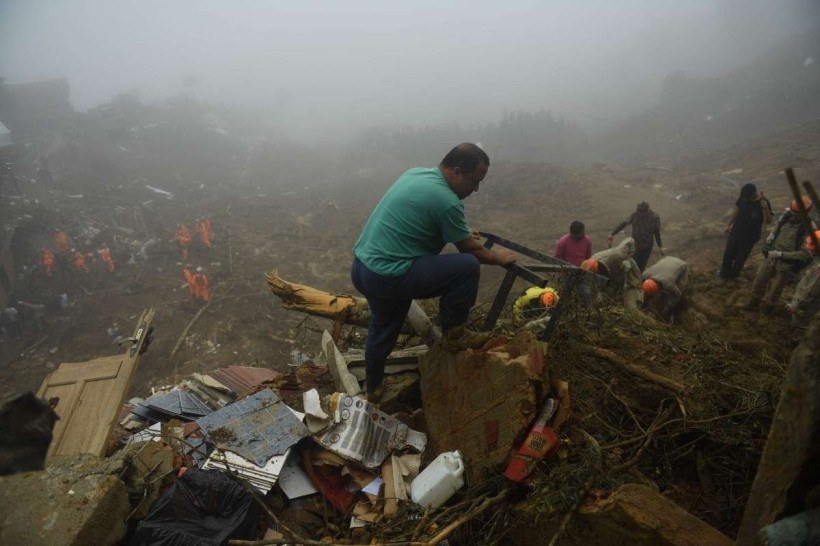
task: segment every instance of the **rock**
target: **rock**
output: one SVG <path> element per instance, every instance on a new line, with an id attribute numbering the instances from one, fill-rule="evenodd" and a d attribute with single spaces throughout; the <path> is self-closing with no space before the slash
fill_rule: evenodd
<path id="1" fill-rule="evenodd" d="M 26 472 L 0 478 L 0 544 L 25 544 L 30 546 L 73 545 L 79 546 L 92 544 L 101 546 L 117 544 L 125 537 L 126 519 L 130 510 L 128 494 L 125 485 L 116 477 L 117 464 L 88 455 L 80 455 L 54 459 L 45 470 Z"/>

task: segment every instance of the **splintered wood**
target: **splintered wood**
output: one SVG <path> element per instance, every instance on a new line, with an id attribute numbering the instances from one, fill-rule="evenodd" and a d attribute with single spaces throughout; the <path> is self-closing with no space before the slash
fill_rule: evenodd
<path id="1" fill-rule="evenodd" d="M 350 295 L 340 295 L 324 291 L 305 285 L 289 282 L 281 278 L 275 270 L 267 274 L 267 282 L 270 289 L 276 296 L 280 298 L 285 309 L 301 311 L 313 315 L 333 319 L 343 316 L 345 323 L 362 326 L 367 326 L 370 317 L 369 308 L 366 301 Z"/>

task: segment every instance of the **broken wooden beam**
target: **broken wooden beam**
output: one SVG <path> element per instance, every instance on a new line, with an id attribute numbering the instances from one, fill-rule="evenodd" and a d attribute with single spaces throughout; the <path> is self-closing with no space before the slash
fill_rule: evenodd
<path id="1" fill-rule="evenodd" d="M 577 515 L 568 523 L 567 530 L 568 537 L 557 544 L 603 544 L 623 546 L 699 546 L 703 545 L 728 546 L 734 544 L 730 538 L 649 486 L 629 483 L 621 486 L 604 499 L 587 499 L 579 508 Z M 541 546 L 547 543 L 545 538 L 553 535 L 559 524 L 557 518 L 534 518 L 529 516 L 527 500 L 512 508 L 512 514 L 517 522 L 505 537 L 509 543 L 521 546 Z"/>
<path id="2" fill-rule="evenodd" d="M 367 301 L 361 298 L 345 294 L 336 294 L 305 285 L 286 281 L 275 270 L 267 274 L 267 283 L 272 293 L 281 299 L 284 309 L 297 311 L 337 321 L 341 318 L 345 324 L 363 327 L 367 327 L 370 319 L 370 313 Z M 408 335 L 415 332 L 406 320 L 401 332 Z"/>
<path id="3" fill-rule="evenodd" d="M 679 382 L 630 363 L 618 355 L 611 351 L 604 348 L 583 346 L 582 350 L 592 355 L 608 361 L 631 374 L 673 391 L 679 394 L 683 394 L 687 390 L 686 386 Z"/>
<path id="4" fill-rule="evenodd" d="M 616 536 L 620 533 L 630 537 L 630 544 L 660 544 L 680 546 L 719 545 L 729 546 L 734 543 L 728 537 L 649 487 L 637 484 L 625 484 L 618 489 L 607 499 L 582 505 L 580 509 L 583 522 L 599 531 L 601 536 Z"/>
<path id="5" fill-rule="evenodd" d="M 281 278 L 275 270 L 267 274 L 267 283 L 270 289 L 282 302 L 283 308 L 300 311 L 316 316 L 335 319 L 342 313 L 346 313 L 345 322 L 360 326 L 367 326 L 370 318 L 369 308 L 366 300 L 349 295 L 335 294 L 304 285 L 287 281 Z"/>

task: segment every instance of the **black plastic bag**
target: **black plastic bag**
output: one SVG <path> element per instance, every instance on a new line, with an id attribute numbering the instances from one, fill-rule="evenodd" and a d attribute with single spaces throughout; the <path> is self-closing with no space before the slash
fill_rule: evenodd
<path id="1" fill-rule="evenodd" d="M 229 539 L 240 539 L 255 540 L 257 536 L 256 524 L 258 519 L 257 507 L 251 495 L 244 487 L 222 472 L 191 469 L 184 473 L 170 489 L 155 503 L 147 517 L 139 524 L 130 542 L 131 546 L 163 546 L 226 545 Z"/>

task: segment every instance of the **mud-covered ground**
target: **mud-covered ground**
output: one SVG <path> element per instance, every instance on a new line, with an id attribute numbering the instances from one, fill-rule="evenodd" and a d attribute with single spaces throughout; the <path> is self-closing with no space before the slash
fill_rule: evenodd
<path id="1" fill-rule="evenodd" d="M 16 295 L 20 300 L 48 305 L 44 331 L 26 321 L 22 339 L 3 337 L 0 346 L 0 394 L 35 389 L 59 362 L 75 362 L 118 351 L 107 331 L 114 323 L 127 336 L 142 308 L 154 306 L 156 338 L 142 359 L 130 392 L 133 396 L 192 372 L 241 363 L 284 370 L 294 349 L 313 351 L 319 346 L 316 330 L 331 324 L 285 311 L 267 289 L 264 273 L 275 269 L 285 279 L 332 291 L 354 293 L 348 274 L 351 248 L 368 213 L 404 166 L 350 165 L 305 181 L 271 167 L 267 183 L 231 179 L 243 167 L 234 152 L 231 169 L 217 163 L 199 173 L 176 172 L 173 162 L 160 169 L 150 139 L 119 135 L 109 143 L 81 143 L 80 151 L 64 152 L 51 171 L 81 158 L 84 166 L 45 185 L 28 166 L 33 182 L 19 182 L 19 193 L 4 187 L 4 211 L 16 218 L 12 249 L 17 266 Z M 742 182 L 754 181 L 780 210 L 790 201 L 782 168 L 793 165 L 801 179 L 816 180 L 820 170 L 820 124 L 810 124 L 727 150 L 681 162 L 639 165 L 601 164 L 571 170 L 547 164 L 496 162 L 480 190 L 464 203 L 473 226 L 548 253 L 573 219 L 584 221 L 596 251 L 603 248 L 609 231 L 645 199 L 662 218 L 665 252 L 689 260 L 693 270 L 688 309 L 674 327 L 676 347 L 637 328 L 606 329 L 612 322 L 566 321 L 554 354 L 553 371 L 583 386 L 575 390 L 581 408 L 592 408 L 595 390 L 579 370 L 592 364 L 563 359 L 567 340 L 609 347 L 631 362 L 650 363 L 654 371 L 697 386 L 694 406 L 755 392 L 753 437 L 743 439 L 750 454 L 761 450 L 788 355 L 788 319 L 782 311 L 768 319 L 740 310 L 760 256 L 755 251 L 740 282 L 725 284 L 715 276 L 724 244 L 723 228 Z M 664 484 L 673 498 L 728 533 L 737 527 L 737 510 L 726 512 L 727 504 L 742 505 L 754 474 L 716 478 L 717 486 L 704 493 L 703 473 L 692 472 L 700 455 L 686 452 L 685 471 L 671 474 L 678 482 Z M 172 348 L 203 304 L 190 298 L 181 273 L 183 262 L 172 234 L 180 221 L 192 227 L 196 218 L 209 217 L 216 227 L 215 242 L 211 250 L 195 242 L 188 263 L 203 268 L 210 281 L 211 300 L 172 358 Z M 108 242 L 118 268 L 110 275 L 97 260 L 88 274 L 66 269 L 48 278 L 36 265 L 38 249 L 49 244 L 53 228 L 66 229 L 74 245 L 89 252 Z M 702 374 L 691 364 L 694 353 L 702 366 L 715 342 L 733 355 L 728 366 Z M 126 177 L 122 163 L 112 166 L 109 180 L 93 150 L 103 157 L 114 146 L 133 156 Z M 485 304 L 492 300 L 503 273 L 499 269 L 484 266 L 479 300 Z M 735 498 L 725 495 L 727 479 L 741 492 Z M 146 184 L 174 193 L 172 198 L 146 188 Z M 68 294 L 69 307 L 60 309 L 59 294 Z M 712 460 L 709 475 L 720 473 L 721 464 Z M 138 176 L 141 164 L 152 171 L 150 178 Z M 726 444 L 711 451 L 731 457 Z M 141 257 L 137 249 L 152 240 Z"/>

